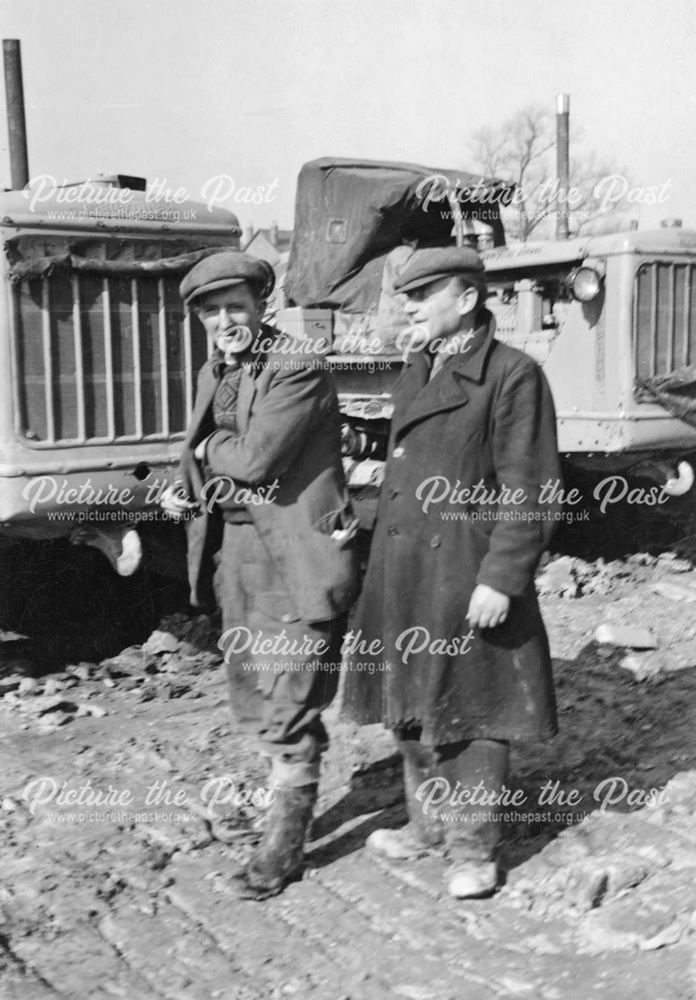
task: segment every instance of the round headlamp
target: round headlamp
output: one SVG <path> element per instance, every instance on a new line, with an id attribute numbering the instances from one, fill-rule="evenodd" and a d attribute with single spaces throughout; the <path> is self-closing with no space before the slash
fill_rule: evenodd
<path id="1" fill-rule="evenodd" d="M 599 272 L 593 268 L 588 266 L 580 266 L 571 271 L 566 280 L 566 285 L 571 295 L 577 300 L 583 302 L 590 302 L 597 298 L 601 292 L 602 282 L 602 278 Z"/>

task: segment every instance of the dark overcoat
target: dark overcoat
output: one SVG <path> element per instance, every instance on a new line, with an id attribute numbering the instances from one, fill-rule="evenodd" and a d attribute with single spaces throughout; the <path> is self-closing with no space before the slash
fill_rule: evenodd
<path id="1" fill-rule="evenodd" d="M 356 526 L 341 462 L 340 415 L 334 383 L 323 358 L 298 351 L 289 337 L 264 324 L 263 339 L 274 346 L 265 354 L 255 354 L 252 364 L 245 364 L 239 387 L 236 415 L 239 433 L 215 428 L 211 407 L 224 362 L 216 354 L 205 363 L 199 373 L 195 406 L 184 444 L 176 479 L 189 497 L 202 501 L 199 515 L 187 522 L 189 579 L 193 606 L 206 606 L 215 603 L 213 583 L 215 556 L 221 546 L 224 509 L 240 506 L 239 497 L 253 495 L 246 507 L 265 547 L 292 595 L 300 618 L 311 622 L 331 620 L 346 612 L 356 598 L 358 582 L 355 542 Z M 197 445 L 207 438 L 205 469 L 193 455 Z M 231 499 L 210 504 L 218 485 L 223 485 L 222 495 Z"/>
<path id="2" fill-rule="evenodd" d="M 422 351 L 410 355 L 393 395 L 394 409 L 390 446 L 367 573 L 351 641 L 352 655 L 344 692 L 344 711 L 362 724 L 382 719 L 388 727 L 420 725 L 422 741 L 437 745 L 473 738 L 540 738 L 556 732 L 555 706 L 547 638 L 532 579 L 561 509 L 540 491 L 547 482 L 560 484 L 554 408 L 548 384 L 539 366 L 528 356 L 495 340 L 493 318 L 486 310 L 467 353 L 452 356 L 430 380 L 430 360 Z M 474 587 L 481 582 L 511 597 L 507 621 L 493 629 L 470 629 L 465 617 Z"/>

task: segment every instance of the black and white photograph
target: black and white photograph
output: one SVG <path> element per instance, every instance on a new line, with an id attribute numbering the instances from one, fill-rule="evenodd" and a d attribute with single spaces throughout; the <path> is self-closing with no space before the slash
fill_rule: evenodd
<path id="1" fill-rule="evenodd" d="M 0 0 L 3 55 L 0 160 L 0 1000 L 696 1000 L 696 0 L 501 0 Z"/>

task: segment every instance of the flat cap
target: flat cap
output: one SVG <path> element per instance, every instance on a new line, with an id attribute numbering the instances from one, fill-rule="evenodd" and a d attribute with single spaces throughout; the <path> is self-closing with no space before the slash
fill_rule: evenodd
<path id="1" fill-rule="evenodd" d="M 395 292 L 406 293 L 442 278 L 457 275 L 481 281 L 484 267 L 482 260 L 474 250 L 468 247 L 452 247 L 420 248 L 413 252 L 398 273 L 393 285 Z"/>
<path id="2" fill-rule="evenodd" d="M 198 262 L 185 276 L 179 286 L 180 296 L 187 305 L 195 299 L 209 292 L 245 282 L 257 287 L 260 297 L 265 298 L 270 295 L 275 284 L 275 276 L 272 266 L 266 261 L 240 251 L 227 251 L 213 254 Z"/>

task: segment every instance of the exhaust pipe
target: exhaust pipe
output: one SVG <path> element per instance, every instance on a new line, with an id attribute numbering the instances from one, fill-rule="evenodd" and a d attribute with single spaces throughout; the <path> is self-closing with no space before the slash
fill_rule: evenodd
<path id="1" fill-rule="evenodd" d="M 3 44 L 4 68 L 9 144 L 12 189 L 22 189 L 29 183 L 29 174 L 27 140 L 22 73 L 20 43 L 17 39 L 4 39 Z"/>
<path id="2" fill-rule="evenodd" d="M 569 218 L 568 203 L 569 181 L 569 113 L 570 95 L 561 93 L 557 95 L 556 134 L 556 151 L 557 195 L 556 239 L 566 241 L 569 237 Z"/>

